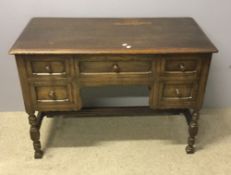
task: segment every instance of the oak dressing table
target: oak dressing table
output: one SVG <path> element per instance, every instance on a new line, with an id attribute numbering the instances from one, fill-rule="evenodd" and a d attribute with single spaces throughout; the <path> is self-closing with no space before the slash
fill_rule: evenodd
<path id="1" fill-rule="evenodd" d="M 33 18 L 24 30 L 11 49 L 9 53 L 15 55 L 24 99 L 25 109 L 29 116 L 30 130 L 30 135 L 33 142 L 35 154 L 35 158 L 41 158 L 43 154 L 40 142 L 40 125 L 44 116 L 56 116 L 62 113 L 69 115 L 81 116 L 122 115 L 150 115 L 155 112 L 168 111 L 179 112 L 183 112 L 187 119 L 189 130 L 188 144 L 186 148 L 186 153 L 194 153 L 194 148 L 195 136 L 197 136 L 199 112 L 202 106 L 212 53 L 218 52 L 216 48 L 192 18 Z M 149 106 L 145 107 L 101 108 L 85 108 L 82 104 L 81 93 L 81 89 L 85 87 L 106 86 L 108 85 L 146 85 L 149 89 Z M 34 115 L 37 110 L 39 115 Z"/>

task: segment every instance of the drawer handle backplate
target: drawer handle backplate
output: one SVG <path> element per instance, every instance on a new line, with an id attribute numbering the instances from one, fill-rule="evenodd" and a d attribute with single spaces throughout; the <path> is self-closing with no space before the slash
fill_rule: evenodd
<path id="1" fill-rule="evenodd" d="M 113 67 L 113 71 L 117 73 L 120 72 L 120 68 L 119 68 L 118 64 L 114 64 Z"/>
<path id="2" fill-rule="evenodd" d="M 56 100 L 56 95 L 55 91 L 51 90 L 48 94 L 48 95 L 52 100 Z"/>
<path id="3" fill-rule="evenodd" d="M 179 98 L 180 96 L 180 91 L 178 88 L 176 90 L 175 88 L 176 94 Z"/>
<path id="4" fill-rule="evenodd" d="M 52 73 L 51 66 L 50 65 L 46 65 L 45 68 L 50 75 Z"/>
<path id="5" fill-rule="evenodd" d="M 185 70 L 185 65 L 184 64 L 180 64 L 179 67 L 182 72 L 186 71 Z"/>

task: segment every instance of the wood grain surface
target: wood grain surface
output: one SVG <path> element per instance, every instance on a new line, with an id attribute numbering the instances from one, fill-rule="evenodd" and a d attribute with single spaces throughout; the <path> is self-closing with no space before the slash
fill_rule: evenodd
<path id="1" fill-rule="evenodd" d="M 216 48 L 192 18 L 111 18 L 33 18 L 29 23 L 10 51 L 10 54 L 78 54 L 82 53 L 87 54 L 100 54 L 104 53 L 117 54 L 139 54 L 174 53 L 206 53 L 217 52 Z"/>

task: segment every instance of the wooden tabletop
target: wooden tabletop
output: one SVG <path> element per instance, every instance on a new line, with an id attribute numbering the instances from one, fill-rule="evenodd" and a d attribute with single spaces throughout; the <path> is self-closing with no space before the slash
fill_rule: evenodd
<path id="1" fill-rule="evenodd" d="M 108 54 L 147 54 L 170 53 L 208 53 L 217 52 L 216 48 L 192 18 L 33 18 L 29 23 L 11 49 L 9 54 Z"/>

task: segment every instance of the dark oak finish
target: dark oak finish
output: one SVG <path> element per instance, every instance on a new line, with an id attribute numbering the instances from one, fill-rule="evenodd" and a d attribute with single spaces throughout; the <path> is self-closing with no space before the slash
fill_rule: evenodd
<path id="1" fill-rule="evenodd" d="M 186 148 L 186 152 L 190 154 L 190 153 L 194 153 L 195 149 L 194 147 L 195 139 L 196 134 L 197 136 L 198 130 L 198 126 L 199 112 L 197 111 L 193 111 L 190 124 L 189 125 L 189 131 L 188 144 Z"/>
<path id="2" fill-rule="evenodd" d="M 94 74 L 99 75 L 103 73 L 117 73 L 140 74 L 147 73 L 151 72 L 151 66 L 150 62 L 146 61 L 148 62 L 142 61 L 144 62 L 138 61 L 113 61 L 109 62 L 101 61 L 93 61 L 89 62 L 83 61 L 80 64 L 80 73 L 83 74 L 89 75 Z M 97 66 L 94 65 L 98 64 L 97 65 Z"/>
<path id="3" fill-rule="evenodd" d="M 78 54 L 82 53 L 89 54 L 110 54 L 114 53 L 147 54 L 172 53 L 203 53 L 214 52 L 218 51 L 215 47 L 204 34 L 196 23 L 192 18 L 141 18 L 143 19 L 129 18 L 116 19 L 110 18 L 102 19 L 96 18 L 91 19 L 83 18 L 79 19 L 71 18 L 33 18 L 11 50 L 11 54 Z M 124 47 L 123 44 L 127 44 L 131 46 L 131 48 Z"/>
<path id="4" fill-rule="evenodd" d="M 31 125 L 30 130 L 30 135 L 32 142 L 33 140 L 34 151 L 35 149 L 34 157 L 37 158 L 41 158 L 43 154 L 43 151 L 41 150 L 40 135 L 40 130 L 39 132 L 40 127 L 38 123 L 39 123 L 38 121 L 38 117 L 37 117 L 32 113 L 30 114 L 29 115 L 29 124 Z"/>
<path id="5" fill-rule="evenodd" d="M 19 74 L 26 111 L 29 116 L 29 121 L 31 126 L 30 133 L 33 142 L 35 153 L 35 158 L 41 158 L 42 154 L 39 131 L 43 117 L 46 116 L 50 117 L 66 114 L 66 116 L 87 116 L 152 115 L 160 112 L 183 113 L 189 126 L 189 132 L 188 145 L 186 148 L 186 153 L 193 153 L 195 140 L 198 130 L 198 126 L 199 112 L 202 106 L 212 54 L 218 51 L 192 18 L 109 18 L 105 19 L 101 18 L 90 19 L 86 18 L 33 18 L 29 23 L 10 51 L 10 53 L 15 55 Z M 146 85 L 149 89 L 149 107 L 107 108 L 85 108 L 82 104 L 81 89 L 88 86 L 106 86 L 108 85 Z M 40 112 L 35 117 L 35 111 Z"/>
<path id="6" fill-rule="evenodd" d="M 134 116 L 141 115 L 146 116 L 155 115 L 159 115 L 174 114 L 176 115 L 185 113 L 186 109 L 173 109 L 157 110 L 153 110 L 148 106 L 142 106 L 126 107 L 122 106 L 120 107 L 85 107 L 83 108 L 79 111 L 78 112 L 74 111 L 52 111 L 44 112 L 44 116 L 45 115 L 48 117 L 64 116 L 67 117 L 77 117 L 75 116 L 82 117 L 103 117 L 108 116 L 106 117 L 119 116 Z"/>

